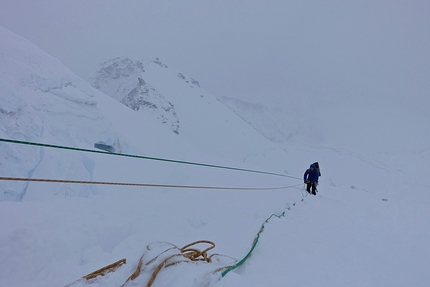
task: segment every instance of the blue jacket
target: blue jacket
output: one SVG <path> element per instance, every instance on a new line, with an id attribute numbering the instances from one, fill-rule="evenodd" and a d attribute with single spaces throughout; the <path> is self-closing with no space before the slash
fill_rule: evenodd
<path id="1" fill-rule="evenodd" d="M 313 171 L 310 170 L 310 168 L 305 171 L 304 176 L 304 181 L 318 182 L 319 175 L 318 172 L 317 168 L 312 164 L 313 165 L 309 166 L 313 168 Z"/>

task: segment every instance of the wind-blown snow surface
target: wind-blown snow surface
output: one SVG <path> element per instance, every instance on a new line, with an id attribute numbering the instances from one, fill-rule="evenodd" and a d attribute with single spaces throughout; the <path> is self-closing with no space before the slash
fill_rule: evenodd
<path id="1" fill-rule="evenodd" d="M 408 149 L 396 145 L 388 152 L 364 150 L 361 145 L 327 146 L 335 133 L 323 133 L 324 141 L 310 145 L 285 142 L 281 145 L 276 145 L 262 137 L 257 131 L 208 94 L 201 98 L 207 104 L 195 103 L 189 107 L 181 106 L 181 98 L 171 104 L 177 106 L 181 126 L 178 135 L 148 113 L 137 113 L 95 89 L 72 73 L 57 60 L 52 58 L 24 39 L 0 27 L 0 137 L 91 149 L 95 143 L 101 141 L 114 146 L 117 152 L 144 155 L 278 172 L 300 177 L 310 162 L 318 160 L 323 168 L 318 196 L 306 196 L 301 186 L 282 190 L 251 191 L 102 186 L 87 186 L 68 184 L 1 182 L 0 223 L 0 286 L 65 286 L 87 274 L 122 258 L 127 258 L 127 265 L 97 281 L 91 281 L 93 286 L 121 286 L 136 268 L 139 259 L 150 243 L 164 241 L 181 247 L 196 240 L 205 239 L 215 242 L 216 248 L 213 252 L 240 259 L 247 253 L 262 223 L 271 215 L 286 212 L 284 217 L 271 219 L 266 225 L 252 256 L 241 267 L 221 278 L 220 273 L 212 274 L 218 265 L 183 263 L 163 269 L 158 275 L 153 286 L 378 286 L 427 286 L 430 276 L 427 271 L 430 261 L 430 181 L 426 174 L 430 154 L 426 137 L 411 139 L 414 148 Z M 183 185 L 271 187 L 296 185 L 302 183 L 297 179 L 163 162 L 4 143 L 0 143 L 1 176 L 151 183 Z M 145 285 L 144 276 L 125 286 Z M 161 76 L 155 79 L 160 94 L 164 94 Z M 178 81 L 165 83 L 166 90 L 179 86 Z M 428 124 L 428 118 L 424 118 L 417 129 Z M 367 120 L 379 121 L 376 116 Z"/>

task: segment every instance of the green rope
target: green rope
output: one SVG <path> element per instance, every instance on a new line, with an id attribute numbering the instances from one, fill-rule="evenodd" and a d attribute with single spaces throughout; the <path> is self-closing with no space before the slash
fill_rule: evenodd
<path id="1" fill-rule="evenodd" d="M 215 168 L 233 170 L 237 171 L 250 172 L 264 174 L 278 176 L 287 177 L 301 180 L 301 178 L 275 173 L 263 171 L 253 170 L 224 166 L 208 164 L 176 160 L 160 158 L 143 156 L 117 153 L 106 152 L 95 150 L 86 149 L 63 146 L 54 145 L 38 143 L 22 141 L 6 139 L 0 138 L 0 142 L 6 142 L 10 143 L 30 145 L 37 146 L 54 148 L 70 150 L 86 152 L 105 154 L 127 157 L 137 158 L 157 161 L 161 161 L 182 164 L 194 165 L 199 166 Z"/>
<path id="2" fill-rule="evenodd" d="M 244 258 L 234 265 L 232 266 L 227 267 L 222 273 L 222 277 L 223 277 L 231 271 L 237 268 L 243 264 L 250 256 L 252 252 L 255 248 L 258 242 L 260 235 L 263 231 L 266 223 L 274 216 L 278 217 L 279 218 L 284 217 L 286 212 L 285 210 L 282 214 L 278 215 L 273 214 L 268 218 L 265 221 L 262 225 L 254 240 L 253 244 L 250 250 L 245 256 Z M 306 195 L 301 199 L 301 202 L 303 202 Z M 296 202 L 292 204 L 295 206 L 297 202 Z M 288 210 L 290 210 L 289 207 Z"/>
<path id="3" fill-rule="evenodd" d="M 274 216 L 278 217 L 279 218 L 283 217 L 285 214 L 285 210 L 281 215 L 277 215 L 273 214 L 268 218 L 266 220 L 262 225 L 259 232 L 258 232 L 256 237 L 250 250 L 245 256 L 244 258 L 234 265 L 223 271 L 221 275 L 223 277 L 231 271 L 239 267 L 240 266 L 248 259 L 255 248 L 258 242 L 260 235 L 263 231 L 266 223 Z"/>

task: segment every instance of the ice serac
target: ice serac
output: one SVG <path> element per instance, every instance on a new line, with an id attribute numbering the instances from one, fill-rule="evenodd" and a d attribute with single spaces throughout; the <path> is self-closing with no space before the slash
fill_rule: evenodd
<path id="1" fill-rule="evenodd" d="M 73 73 L 58 60 L 50 56 L 29 41 L 5 29 L 0 26 L 0 137 L 15 140 L 76 147 L 92 148 L 95 142 L 102 141 L 113 143 L 117 149 L 121 150 L 120 140 L 110 121 L 106 119 L 98 107 L 98 102 L 96 94 L 102 94 Z M 93 175 L 92 161 L 84 155 L 35 146 L 12 144 L 0 142 L 0 169 L 5 177 L 73 179 L 91 180 Z M 30 200 L 34 195 L 28 192 L 33 183 L 14 181 L 0 181 L 0 201 L 13 201 Z M 95 191 L 94 187 L 70 185 L 57 185 L 45 191 L 40 191 L 37 197 L 44 197 L 56 194 L 66 194 L 70 196 L 89 196 Z"/>
<path id="2" fill-rule="evenodd" d="M 144 80 L 145 76 L 145 66 L 142 61 L 134 61 L 125 57 L 121 57 L 109 60 L 102 64 L 100 68 L 89 80 L 92 86 L 109 95 L 135 111 L 150 112 L 157 120 L 166 125 L 175 133 L 179 135 L 179 119 L 174 106 L 170 101 L 166 100 L 164 96 L 148 83 Z M 157 58 L 150 63 L 158 65 L 163 68 L 169 68 Z"/>

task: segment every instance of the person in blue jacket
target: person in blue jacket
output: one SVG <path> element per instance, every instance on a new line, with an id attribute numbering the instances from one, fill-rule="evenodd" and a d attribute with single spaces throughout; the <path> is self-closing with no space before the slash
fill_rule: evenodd
<path id="1" fill-rule="evenodd" d="M 309 169 L 306 170 L 304 174 L 304 183 L 307 184 L 307 192 L 314 194 L 312 195 L 316 195 L 316 187 L 318 184 L 319 173 L 316 166 L 313 164 L 311 164 Z M 311 192 L 311 188 L 312 188 L 312 192 Z"/>

